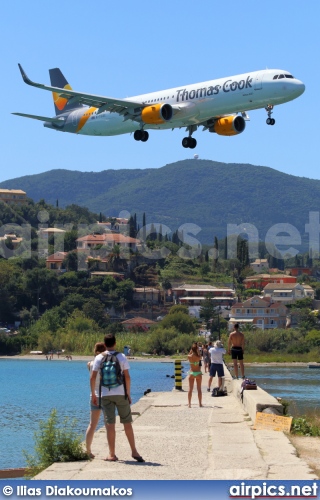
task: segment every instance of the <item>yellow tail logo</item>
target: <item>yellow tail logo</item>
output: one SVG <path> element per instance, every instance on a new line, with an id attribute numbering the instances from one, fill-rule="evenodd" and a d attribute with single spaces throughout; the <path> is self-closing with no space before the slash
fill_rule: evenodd
<path id="1" fill-rule="evenodd" d="M 60 110 L 58 111 L 62 111 L 66 105 L 68 101 L 68 99 L 61 97 L 60 98 L 60 94 L 56 92 L 52 92 L 54 102 L 55 106 Z M 63 88 L 70 90 L 72 90 L 72 87 L 68 84 Z"/>

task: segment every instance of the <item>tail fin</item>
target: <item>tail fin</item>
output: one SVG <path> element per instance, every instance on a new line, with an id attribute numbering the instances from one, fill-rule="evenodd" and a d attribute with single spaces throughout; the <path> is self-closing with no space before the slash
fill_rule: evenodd
<path id="1" fill-rule="evenodd" d="M 83 106 L 73 98 L 68 99 L 60 96 L 60 93 L 52 92 L 55 110 L 56 115 L 59 115 L 69 110 L 81 107 Z M 67 89 L 72 90 L 72 88 L 67 81 L 59 68 L 49 69 L 51 84 L 54 87 L 58 87 L 62 89 Z"/>

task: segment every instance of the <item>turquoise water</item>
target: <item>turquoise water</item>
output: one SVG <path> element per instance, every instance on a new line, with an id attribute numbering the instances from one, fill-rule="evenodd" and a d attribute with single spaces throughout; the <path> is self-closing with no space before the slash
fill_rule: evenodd
<path id="1" fill-rule="evenodd" d="M 34 433 L 38 428 L 39 420 L 47 420 L 52 409 L 56 408 L 60 417 L 77 418 L 77 431 L 84 437 L 89 420 L 89 376 L 85 361 L 62 361 L 0 359 L 0 394 L 1 398 L 0 421 L 0 441 L 1 445 L 0 462 L 0 469 L 22 467 L 26 464 L 22 450 L 33 453 Z M 311 411 L 319 412 L 320 408 L 320 370 L 313 370 L 306 367 L 248 366 L 245 371 L 248 377 L 256 379 L 258 385 L 271 394 L 291 401 L 290 412 L 296 416 Z M 171 377 L 174 373 L 174 364 L 170 362 L 133 362 L 130 366 L 132 385 L 131 391 L 133 402 L 138 401 L 146 389 L 150 388 L 153 392 L 170 391 L 174 388 L 174 381 Z M 101 418 L 100 426 L 104 425 Z"/>
<path id="2" fill-rule="evenodd" d="M 22 467 L 26 465 L 22 450 L 26 450 L 33 455 L 34 439 L 34 433 L 38 428 L 39 420 L 47 420 L 52 409 L 56 408 L 60 417 L 77 418 L 77 431 L 84 437 L 89 420 L 89 373 L 85 361 L 61 361 L 0 359 L 0 399 L 1 403 L 0 416 L 0 441 L 1 445 L 0 462 L 0 469 Z M 171 377 L 174 373 L 174 363 L 148 362 L 137 362 L 130 363 L 131 385 L 131 394 L 133 403 L 137 401 L 142 397 L 145 390 L 149 388 L 154 392 L 165 391 L 171 391 L 174 386 L 174 381 Z M 102 427 L 102 417 L 100 421 Z"/>
<path id="3" fill-rule="evenodd" d="M 292 416 L 299 416 L 313 411 L 319 415 L 320 407 L 320 369 L 312 369 L 300 366 L 299 367 L 257 366 L 246 366 L 246 376 L 256 380 L 257 385 L 275 397 L 281 397 L 286 400 L 290 401 L 289 412 Z"/>

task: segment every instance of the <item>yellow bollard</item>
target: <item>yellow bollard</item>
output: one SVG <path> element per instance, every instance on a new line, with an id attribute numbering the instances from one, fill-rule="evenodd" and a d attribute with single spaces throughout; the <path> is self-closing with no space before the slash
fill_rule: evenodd
<path id="1" fill-rule="evenodd" d="M 175 389 L 178 390 L 182 390 L 182 367 L 181 360 L 175 360 Z"/>

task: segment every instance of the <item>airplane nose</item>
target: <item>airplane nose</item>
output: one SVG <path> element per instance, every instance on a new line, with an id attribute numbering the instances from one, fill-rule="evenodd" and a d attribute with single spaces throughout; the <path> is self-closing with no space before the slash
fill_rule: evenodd
<path id="1" fill-rule="evenodd" d="M 297 81 L 297 90 L 300 96 L 301 95 L 304 93 L 305 89 L 305 84 L 303 82 L 299 81 Z"/>

